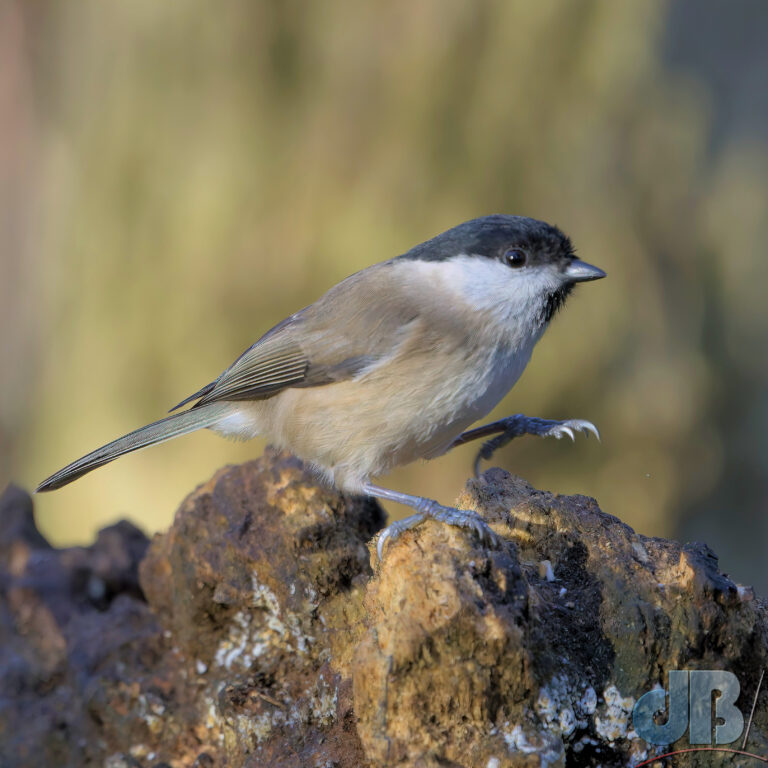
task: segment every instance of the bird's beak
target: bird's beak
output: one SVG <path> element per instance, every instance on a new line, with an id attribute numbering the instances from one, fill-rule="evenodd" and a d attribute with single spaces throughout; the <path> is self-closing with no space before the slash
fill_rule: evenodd
<path id="1" fill-rule="evenodd" d="M 606 273 L 602 270 L 596 267 L 586 263 L 578 259 L 574 259 L 567 267 L 564 274 L 567 281 L 572 283 L 589 281 L 599 279 L 606 277 Z"/>

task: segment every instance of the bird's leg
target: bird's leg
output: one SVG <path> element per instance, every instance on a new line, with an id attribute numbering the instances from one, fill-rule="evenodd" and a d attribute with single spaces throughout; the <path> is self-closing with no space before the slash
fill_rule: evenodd
<path id="1" fill-rule="evenodd" d="M 395 522 L 383 530 L 379 535 L 377 546 L 378 558 L 382 559 L 384 547 L 387 541 L 393 541 L 406 531 L 422 523 L 425 519 L 430 518 L 452 525 L 468 528 L 472 530 L 485 545 L 492 547 L 498 547 L 500 542 L 498 537 L 481 517 L 475 512 L 443 506 L 433 500 L 384 488 L 367 482 L 363 487 L 363 492 L 370 496 L 403 504 L 416 510 L 416 514 Z"/>
<path id="2" fill-rule="evenodd" d="M 495 434 L 497 435 L 483 444 L 474 461 L 474 473 L 477 478 L 481 460 L 489 460 L 494 452 L 515 438 L 527 434 L 560 439 L 566 435 L 574 440 L 574 431 L 582 431 L 587 435 L 590 431 L 600 440 L 598 429 L 590 422 L 576 419 L 559 421 L 526 416 L 522 414 L 517 414 L 462 433 L 452 444 L 451 448 Z"/>

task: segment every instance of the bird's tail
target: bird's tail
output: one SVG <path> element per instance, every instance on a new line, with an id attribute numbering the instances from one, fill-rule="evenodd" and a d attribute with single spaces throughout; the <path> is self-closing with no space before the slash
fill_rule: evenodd
<path id="1" fill-rule="evenodd" d="M 216 424 L 221 418 L 231 413 L 231 403 L 216 403 L 175 414 L 138 429 L 95 450 L 63 468 L 46 479 L 37 487 L 36 492 L 43 492 L 57 489 L 79 478 L 85 474 L 112 461 L 122 455 L 134 451 Z"/>

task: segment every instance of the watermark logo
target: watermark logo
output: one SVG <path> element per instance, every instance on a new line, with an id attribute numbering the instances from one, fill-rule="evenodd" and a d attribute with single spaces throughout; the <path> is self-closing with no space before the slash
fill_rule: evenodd
<path id="1" fill-rule="evenodd" d="M 689 728 L 689 744 L 730 744 L 740 737 L 744 728 L 744 716 L 735 704 L 740 692 L 740 683 L 733 673 L 722 670 L 671 670 L 669 674 L 669 701 L 667 709 L 667 691 L 658 689 L 644 694 L 637 702 L 633 711 L 633 724 L 638 735 L 651 744 L 670 744 L 680 739 Z M 658 724 L 655 718 L 657 713 L 669 709 L 665 724 Z M 714 713 L 712 708 L 713 696 L 716 692 L 720 694 L 714 700 Z"/>
<path id="2" fill-rule="evenodd" d="M 748 753 L 745 749 L 764 673 L 760 677 L 745 732 L 745 717 L 736 704 L 740 691 L 739 679 L 732 673 L 722 670 L 673 670 L 669 672 L 668 690 L 657 689 L 644 694 L 637 702 L 633 710 L 633 726 L 638 735 L 650 744 L 661 745 L 672 744 L 682 738 L 687 730 L 690 747 L 654 757 L 639 764 L 636 768 L 670 756 L 685 752 L 704 751 L 730 752 L 755 758 L 768 764 L 768 758 Z M 744 738 L 740 749 L 721 746 L 734 743 L 744 733 Z"/>

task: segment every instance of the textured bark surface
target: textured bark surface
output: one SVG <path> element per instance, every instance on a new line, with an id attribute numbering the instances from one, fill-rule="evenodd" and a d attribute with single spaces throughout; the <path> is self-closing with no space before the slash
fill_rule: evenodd
<path id="1" fill-rule="evenodd" d="M 666 750 L 649 746 L 633 729 L 631 714 L 635 701 L 675 669 L 727 669 L 737 674 L 743 688 L 737 704 L 747 718 L 767 654 L 768 616 L 764 603 L 720 573 L 710 549 L 640 536 L 585 497 L 554 497 L 496 468 L 468 483 L 458 505 L 480 511 L 505 542 L 491 552 L 462 530 L 429 522 L 390 545 L 381 566 L 374 559 L 371 539 L 385 521 L 375 502 L 343 497 L 318 485 L 296 459 L 269 451 L 261 460 L 222 470 L 184 501 L 170 530 L 150 542 L 126 522 L 103 530 L 92 547 L 53 550 L 35 528 L 30 497 L 11 487 L 1 499 L 0 520 L 0 766 L 105 766 L 109 768 L 249 766 L 356 768 L 367 766 L 443 766 L 634 765 Z M 750 726 L 748 751 L 768 756 L 768 693 L 762 691 Z M 733 765 L 730 754 L 694 753 L 664 761 L 666 765 Z M 676 747 L 688 747 L 687 733 Z"/>

